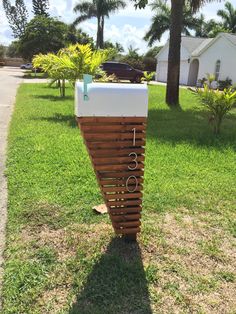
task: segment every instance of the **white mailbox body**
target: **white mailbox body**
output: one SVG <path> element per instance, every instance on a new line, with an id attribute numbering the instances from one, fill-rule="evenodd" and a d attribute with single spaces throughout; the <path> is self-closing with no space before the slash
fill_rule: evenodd
<path id="1" fill-rule="evenodd" d="M 148 109 L 148 89 L 146 84 L 135 84 L 113 83 L 91 83 L 87 85 L 87 92 L 88 98 L 86 101 L 84 98 L 84 83 L 77 81 L 75 89 L 75 115 L 78 117 L 122 117 L 147 117 Z"/>

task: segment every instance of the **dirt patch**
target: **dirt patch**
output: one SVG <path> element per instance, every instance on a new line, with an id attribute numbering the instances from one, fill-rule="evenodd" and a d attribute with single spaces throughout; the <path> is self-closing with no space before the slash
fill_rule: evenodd
<path id="1" fill-rule="evenodd" d="M 177 215 L 169 213 L 161 217 L 155 214 L 148 217 L 147 225 L 148 239 L 147 235 L 143 235 L 145 238 L 145 244 L 142 248 L 144 262 L 146 265 L 151 263 L 156 270 L 156 282 L 151 287 L 156 291 L 155 294 L 161 296 L 161 304 L 158 311 L 161 313 L 196 313 L 199 311 L 206 313 L 228 313 L 236 308 L 236 302 L 235 297 L 236 285 L 235 281 L 236 275 L 236 260 L 235 239 L 218 226 L 216 227 L 212 226 L 200 219 L 196 216 L 183 213 Z"/>

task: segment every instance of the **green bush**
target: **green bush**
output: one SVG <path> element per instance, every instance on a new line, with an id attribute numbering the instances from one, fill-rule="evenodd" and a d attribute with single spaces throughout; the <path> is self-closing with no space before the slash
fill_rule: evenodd
<path id="1" fill-rule="evenodd" d="M 223 118 L 232 108 L 236 103 L 236 91 L 232 91 L 232 89 L 225 89 L 223 92 L 218 90 L 213 90 L 206 84 L 205 84 L 203 89 L 197 89 L 197 94 L 199 97 L 201 102 L 208 110 L 210 114 L 209 118 L 209 122 L 213 123 L 214 128 L 214 132 L 215 134 L 219 134 Z"/>

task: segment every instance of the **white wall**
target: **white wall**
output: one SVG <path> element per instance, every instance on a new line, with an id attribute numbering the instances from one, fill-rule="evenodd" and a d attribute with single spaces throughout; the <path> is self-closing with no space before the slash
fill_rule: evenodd
<path id="1" fill-rule="evenodd" d="M 156 80 L 162 82 L 166 82 L 167 80 L 167 76 L 168 62 L 166 61 L 159 61 L 157 65 L 156 74 Z M 180 84 L 183 85 L 187 85 L 189 72 L 189 65 L 188 61 L 181 61 L 180 68 Z"/>
<path id="2" fill-rule="evenodd" d="M 166 82 L 167 80 L 168 57 L 169 45 L 169 43 L 167 43 L 160 52 L 157 58 L 156 76 L 156 80 L 162 82 Z M 183 45 L 181 47 L 181 55 L 180 76 L 180 84 L 182 85 L 186 85 L 188 81 L 189 69 L 189 65 L 188 60 L 190 57 L 189 53 Z"/>
<path id="3" fill-rule="evenodd" d="M 232 81 L 234 85 L 236 82 L 236 47 L 227 39 L 222 36 L 216 41 L 205 51 L 202 54 L 199 58 L 199 68 L 198 79 L 203 79 L 201 78 L 206 77 L 206 73 L 215 74 L 216 61 L 219 60 L 221 61 L 219 80 L 225 80 L 228 76 Z"/>

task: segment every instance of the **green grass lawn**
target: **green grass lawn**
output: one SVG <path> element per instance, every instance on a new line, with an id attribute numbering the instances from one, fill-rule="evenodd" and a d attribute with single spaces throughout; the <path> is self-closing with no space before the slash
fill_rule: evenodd
<path id="1" fill-rule="evenodd" d="M 9 199 L 4 287 L 4 314 L 53 313 L 88 314 L 204 313 L 235 313 L 236 265 L 235 257 L 236 217 L 236 108 L 225 119 L 220 137 L 215 137 L 207 120 L 207 114 L 197 103 L 195 96 L 185 89 L 181 89 L 181 110 L 170 110 L 164 103 L 165 88 L 160 86 L 149 86 L 149 113 L 147 135 L 144 201 L 142 220 L 142 230 L 137 243 L 128 244 L 115 237 L 108 217 L 96 215 L 92 210 L 92 206 L 100 204 L 102 200 L 88 156 L 74 118 L 73 90 L 68 88 L 66 100 L 58 98 L 58 90 L 50 88 L 43 84 L 23 84 L 19 88 L 9 136 L 7 172 L 9 187 Z"/>

